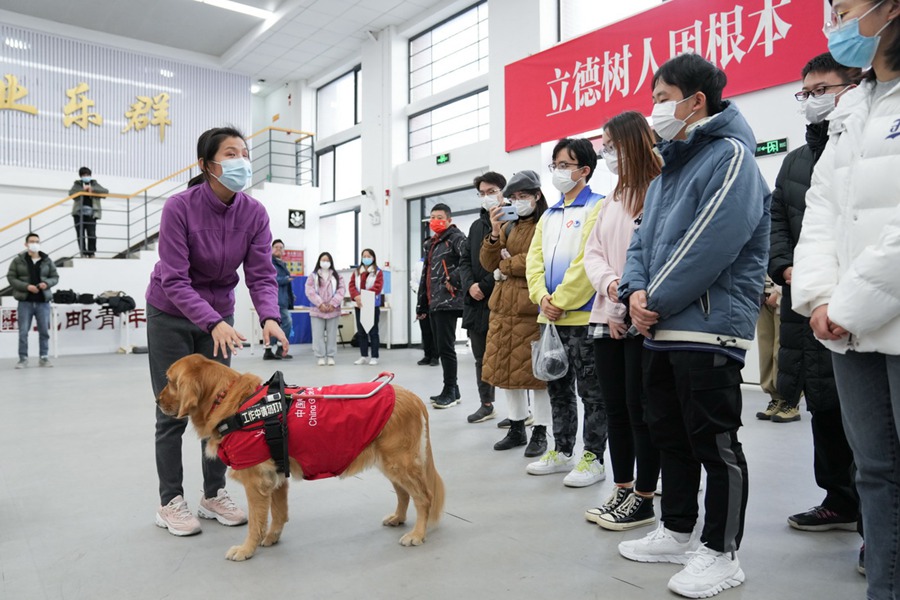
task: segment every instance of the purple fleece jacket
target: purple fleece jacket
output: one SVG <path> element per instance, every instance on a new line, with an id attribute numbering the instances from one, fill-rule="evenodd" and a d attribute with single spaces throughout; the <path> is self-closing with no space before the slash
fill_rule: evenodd
<path id="1" fill-rule="evenodd" d="M 271 235 L 268 216 L 264 208 L 258 201 L 243 193 L 236 193 L 232 205 L 225 205 L 214 194 L 208 183 L 203 183 L 172 196 L 167 201 L 162 212 L 158 245 L 159 260 L 153 271 L 146 294 L 147 302 L 166 313 L 186 318 L 207 332 L 218 322 L 234 313 L 234 290 L 239 280 L 237 269 L 243 263 L 245 281 L 261 322 L 269 319 L 280 320 L 276 274 L 271 258 Z"/>

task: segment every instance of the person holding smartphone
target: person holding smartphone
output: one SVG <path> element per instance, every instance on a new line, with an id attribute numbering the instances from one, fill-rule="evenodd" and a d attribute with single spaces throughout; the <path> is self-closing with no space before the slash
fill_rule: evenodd
<path id="1" fill-rule="evenodd" d="M 92 195 L 79 195 L 73 199 L 72 215 L 74 220 L 77 241 L 81 257 L 93 258 L 96 251 L 96 223 L 101 217 L 101 197 Z M 69 196 L 82 192 L 86 194 L 108 194 L 109 190 L 102 186 L 93 178 L 91 169 L 83 166 L 79 171 L 79 179 L 75 181 L 69 192 Z"/>

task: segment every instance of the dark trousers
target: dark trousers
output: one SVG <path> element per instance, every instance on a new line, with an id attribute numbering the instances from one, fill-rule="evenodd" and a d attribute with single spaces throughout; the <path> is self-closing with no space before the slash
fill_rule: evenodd
<path id="1" fill-rule="evenodd" d="M 198 353 L 226 365 L 230 365 L 230 359 L 223 359 L 220 352 L 218 357 L 213 358 L 213 340 L 210 334 L 202 330 L 187 319 L 167 314 L 148 303 L 147 308 L 147 328 L 150 374 L 154 398 L 158 398 L 160 393 L 167 383 L 166 372 L 171 365 L 179 359 L 193 353 Z M 161 505 L 166 506 L 175 496 L 184 495 L 183 483 L 182 438 L 188 423 L 188 419 L 179 419 L 165 415 L 156 407 L 156 420 L 155 451 Z M 206 497 L 215 497 L 220 489 L 225 487 L 226 466 L 218 458 L 210 459 L 205 456 L 205 440 L 200 442 L 203 479 L 203 492 Z M 225 319 L 228 324 L 233 324 L 233 316 Z"/>
<path id="2" fill-rule="evenodd" d="M 487 332 L 479 332 L 473 329 L 468 329 L 468 337 L 470 338 L 472 351 L 475 359 L 476 379 L 477 386 L 481 403 L 485 405 L 494 403 L 495 391 L 494 386 L 482 380 L 483 360 L 486 347 L 486 342 Z"/>
<path id="3" fill-rule="evenodd" d="M 457 357 L 455 349 L 455 345 L 457 322 L 462 315 L 462 311 L 452 310 L 432 311 L 429 315 L 436 353 L 440 357 L 443 373 L 443 386 L 457 386 Z"/>
<path id="4" fill-rule="evenodd" d="M 644 417 L 644 400 L 642 374 L 643 336 L 637 336 L 619 340 L 610 338 L 594 339 L 594 350 L 597 372 L 608 418 L 608 441 L 615 484 L 623 484 L 635 481 L 635 490 L 651 494 L 655 489 L 660 467 L 659 451 L 654 447 Z M 637 464 L 637 477 L 634 476 L 635 460 Z"/>
<path id="5" fill-rule="evenodd" d="M 722 354 L 696 351 L 658 351 L 646 350 L 644 354 L 644 382 L 647 399 L 645 418 L 654 444 L 660 451 L 664 494 L 661 501 L 662 521 L 669 530 L 684 533 L 692 532 L 698 516 L 697 498 L 702 465 L 707 473 L 707 486 L 705 494 L 705 519 L 701 540 L 711 549 L 722 552 L 736 551 L 739 547 L 744 527 L 748 488 L 747 464 L 737 434 L 741 421 L 742 405 L 740 363 Z"/>
<path id="6" fill-rule="evenodd" d="M 360 353 L 363 358 L 369 356 L 369 348 L 371 344 L 371 358 L 379 358 L 380 339 L 379 331 L 380 307 L 376 307 L 374 313 L 374 324 L 369 332 L 365 331 L 360 319 L 361 312 L 359 308 L 355 309 L 357 333 L 357 338 L 359 342 Z"/>
<path id="7" fill-rule="evenodd" d="M 420 327 L 424 357 L 428 359 L 437 359 L 439 356 L 435 346 L 434 338 L 431 325 L 431 321 L 427 313 L 424 318 L 419 320 L 418 321 Z"/>
<path id="8" fill-rule="evenodd" d="M 607 415 L 597 373 L 592 345 L 587 338 L 588 326 L 557 326 L 557 331 L 566 352 L 570 367 L 562 378 L 546 383 L 551 404 L 555 450 L 571 455 L 576 442 L 578 426 L 578 412 L 576 388 L 584 406 L 583 430 L 584 450 L 594 453 L 602 463 L 606 446 L 607 434 Z M 542 332 L 546 325 L 541 325 Z"/>
<path id="9" fill-rule="evenodd" d="M 842 515 L 857 516 L 859 511 L 859 504 L 851 476 L 853 454 L 845 435 L 842 420 L 841 410 L 837 408 L 832 410 L 811 411 L 811 418 L 814 449 L 814 472 L 817 485 L 827 492 L 821 505 Z"/>
<path id="10" fill-rule="evenodd" d="M 73 216 L 75 226 L 77 243 L 82 256 L 87 257 L 93 257 L 96 250 L 96 224 L 97 220 L 93 217 L 87 217 L 79 215 Z"/>

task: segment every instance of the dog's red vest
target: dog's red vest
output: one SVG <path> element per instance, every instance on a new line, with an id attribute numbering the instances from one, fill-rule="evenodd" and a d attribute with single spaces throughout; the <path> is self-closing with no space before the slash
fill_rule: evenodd
<path id="1" fill-rule="evenodd" d="M 285 391 L 288 399 L 295 393 L 331 396 L 326 399 L 292 399 L 288 416 L 288 453 L 301 465 L 304 479 L 312 480 L 337 476 L 344 472 L 351 463 L 380 433 L 393 411 L 396 396 L 392 385 L 387 385 L 371 397 L 362 399 L 349 399 L 345 396 L 367 394 L 382 383 L 375 382 L 307 388 L 287 387 Z M 218 456 L 227 465 L 237 470 L 248 468 L 269 460 L 271 455 L 262 429 L 235 430 L 224 436 L 218 448 Z M 261 396 L 255 394 L 240 407 L 239 411 L 245 410 L 257 402 Z"/>

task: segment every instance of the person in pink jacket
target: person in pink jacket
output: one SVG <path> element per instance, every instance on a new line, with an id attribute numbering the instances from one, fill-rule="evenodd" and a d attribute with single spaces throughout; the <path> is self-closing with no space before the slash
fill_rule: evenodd
<path id="1" fill-rule="evenodd" d="M 588 510 L 584 517 L 606 529 L 620 531 L 654 523 L 653 497 L 660 466 L 659 452 L 654 448 L 642 414 L 642 357 L 643 336 L 630 330 L 626 306 L 619 301 L 617 294 L 618 282 L 624 270 L 626 255 L 633 234 L 640 224 L 646 191 L 652 181 L 660 172 L 660 159 L 654 152 L 654 137 L 644 115 L 629 110 L 614 117 L 605 126 L 603 156 L 610 171 L 618 176 L 617 186 L 602 207 L 585 247 L 584 266 L 589 280 L 597 292 L 591 313 L 589 337 L 593 338 L 596 367 L 608 414 L 609 448 L 615 484 L 614 492 L 602 506 Z M 637 464 L 636 482 L 634 476 L 635 460 Z"/>
<path id="2" fill-rule="evenodd" d="M 335 365 L 335 357 L 337 345 L 337 334 L 338 322 L 341 312 L 340 308 L 345 294 L 345 286 L 340 274 L 334 269 L 332 256 L 326 251 L 319 255 L 315 268 L 306 281 L 305 292 L 311 304 L 310 312 L 313 348 L 319 366 L 331 365 Z"/>

